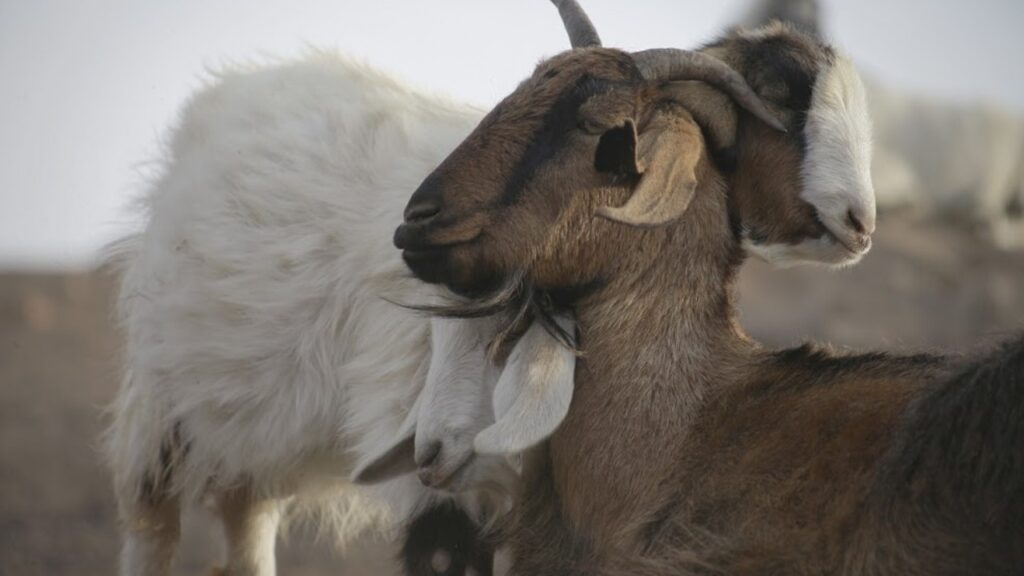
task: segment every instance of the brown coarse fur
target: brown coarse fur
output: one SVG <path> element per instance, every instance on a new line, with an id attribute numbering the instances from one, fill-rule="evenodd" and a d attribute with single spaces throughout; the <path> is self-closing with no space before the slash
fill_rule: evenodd
<path id="1" fill-rule="evenodd" d="M 440 213 L 430 221 L 406 225 L 395 237 L 418 276 L 471 295 L 518 277 L 576 315 L 581 351 L 570 413 L 546 446 L 527 456 L 522 497 L 504 533 L 512 550 L 515 575 L 842 574 L 1013 574 L 1024 565 L 1024 454 L 1024 343 L 1017 342 L 977 362 L 935 356 L 843 355 L 810 346 L 780 351 L 767 350 L 745 336 L 735 320 L 734 279 L 743 258 L 739 229 L 778 243 L 821 235 L 813 210 L 800 199 L 801 121 L 817 69 L 833 57 L 829 50 L 790 30 L 775 28 L 761 35 L 733 36 L 708 47 L 736 67 L 763 96 L 785 111 L 790 134 L 778 134 L 732 108 L 735 118 L 713 126 L 708 124 L 728 107 L 671 89 L 639 80 L 626 53 L 601 49 L 579 50 L 551 59 L 506 99 L 422 186 L 409 205 L 440 199 Z M 669 203 L 679 213 L 667 223 L 632 226 L 593 217 L 606 207 L 624 204 L 652 181 L 686 201 Z M 736 146 L 735 167 L 723 167 L 711 146 Z M 688 147 L 673 156 L 651 152 L 665 142 Z M 735 126 L 732 142 L 721 142 L 726 126 Z"/>

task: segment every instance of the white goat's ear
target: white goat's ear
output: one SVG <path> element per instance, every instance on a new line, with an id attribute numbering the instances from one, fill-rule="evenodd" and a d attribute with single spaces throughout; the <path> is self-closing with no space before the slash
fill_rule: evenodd
<path id="1" fill-rule="evenodd" d="M 394 441 L 376 454 L 367 458 L 357 466 L 351 478 L 352 482 L 363 485 L 379 483 L 415 471 L 417 467 L 414 460 L 415 440 L 415 432 L 417 424 L 417 416 L 421 402 L 421 393 L 401 425 Z"/>
<path id="2" fill-rule="evenodd" d="M 567 414 L 571 401 L 574 383 L 575 355 L 548 333 L 539 323 L 535 322 L 522 337 L 511 353 L 494 391 L 493 402 L 496 422 L 479 433 L 474 440 L 474 448 L 478 453 L 502 455 L 517 454 L 545 440 L 556 430 Z M 557 319 L 558 325 L 571 334 L 575 330 L 571 319 Z"/>

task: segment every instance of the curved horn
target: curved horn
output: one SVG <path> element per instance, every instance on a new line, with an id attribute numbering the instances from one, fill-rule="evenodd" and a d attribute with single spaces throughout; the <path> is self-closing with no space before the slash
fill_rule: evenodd
<path id="1" fill-rule="evenodd" d="M 573 48 L 601 46 L 601 40 L 596 30 L 587 15 L 575 0 L 550 0 L 558 9 Z"/>
<path id="2" fill-rule="evenodd" d="M 636 65 L 645 79 L 653 81 L 673 81 L 696 80 L 705 82 L 720 89 L 730 96 L 737 104 L 773 128 L 782 132 L 787 132 L 785 126 L 754 91 L 740 74 L 724 62 L 712 56 L 699 52 L 668 48 L 644 50 L 633 54 Z"/>

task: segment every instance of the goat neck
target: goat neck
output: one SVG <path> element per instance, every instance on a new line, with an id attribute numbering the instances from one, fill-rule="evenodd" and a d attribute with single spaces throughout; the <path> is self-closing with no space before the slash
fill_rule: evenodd
<path id="1" fill-rule="evenodd" d="M 726 199 L 724 180 L 703 161 L 702 184 L 686 217 L 666 228 L 641 230 L 621 227 L 632 255 L 621 260 L 623 268 L 606 284 L 594 288 L 574 305 L 583 353 L 576 370 L 576 394 L 571 412 L 550 444 L 557 493 L 562 495 L 567 516 L 576 527 L 598 528 L 617 525 L 669 475 L 671 462 L 655 454 L 643 458 L 643 451 L 656 451 L 683 443 L 695 411 L 714 389 L 740 379 L 737 373 L 750 363 L 757 349 L 735 321 L 734 277 L 742 256 L 732 240 L 728 223 L 722 221 Z M 648 469 L 641 473 L 618 464 L 624 461 L 644 461 L 665 469 Z M 613 426 L 603 421 L 609 413 L 617 416 Z M 589 536 L 598 540 L 616 535 L 594 533 Z M 682 259 L 665 256 L 685 254 L 693 256 Z"/>

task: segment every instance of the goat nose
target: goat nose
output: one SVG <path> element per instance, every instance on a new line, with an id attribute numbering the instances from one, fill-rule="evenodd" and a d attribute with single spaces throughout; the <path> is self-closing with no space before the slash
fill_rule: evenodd
<path id="1" fill-rule="evenodd" d="M 862 253 L 870 249 L 871 245 L 871 234 L 874 230 L 874 220 L 866 218 L 863 214 L 859 214 L 851 208 L 847 213 L 847 224 L 854 233 L 847 239 L 848 247 L 855 252 Z"/>
<path id="2" fill-rule="evenodd" d="M 860 234 L 865 234 L 865 228 L 861 220 L 852 210 L 848 210 L 847 216 L 848 224 L 852 227 L 854 231 Z"/>
<path id="3" fill-rule="evenodd" d="M 428 444 L 421 449 L 417 449 L 414 455 L 414 459 L 419 469 L 417 475 L 423 485 L 429 487 L 433 486 L 439 480 L 436 477 L 435 463 L 438 462 L 440 454 L 442 450 L 442 445 L 439 441 L 435 441 Z"/>
<path id="4" fill-rule="evenodd" d="M 421 199 L 412 202 L 407 206 L 404 212 L 404 218 L 407 223 L 421 223 L 437 215 L 440 211 L 440 206 L 438 202 L 432 199 Z"/>
<path id="5" fill-rule="evenodd" d="M 863 235 L 871 235 L 875 229 L 875 219 L 874 214 L 869 211 L 851 208 L 847 211 L 847 224 L 857 233 Z"/>

